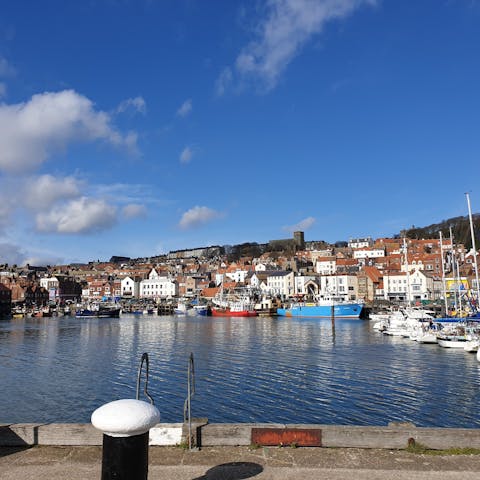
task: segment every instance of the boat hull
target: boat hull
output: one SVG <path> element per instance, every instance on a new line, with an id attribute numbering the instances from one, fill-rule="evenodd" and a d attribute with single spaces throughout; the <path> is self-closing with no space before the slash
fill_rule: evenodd
<path id="1" fill-rule="evenodd" d="M 297 306 L 290 308 L 282 309 L 277 309 L 277 315 L 291 317 L 307 317 L 330 318 L 332 317 L 332 307 L 329 305 L 310 306 Z M 351 304 L 338 304 L 334 306 L 334 317 L 357 319 L 359 318 L 362 310 L 362 305 L 353 303 Z"/>
<path id="2" fill-rule="evenodd" d="M 119 318 L 120 314 L 120 308 L 114 308 L 110 309 L 106 309 L 94 310 L 85 309 L 76 311 L 75 316 L 78 318 Z"/>
<path id="3" fill-rule="evenodd" d="M 212 312 L 212 316 L 233 317 L 252 317 L 257 316 L 257 312 L 253 310 L 237 310 L 239 311 L 233 310 L 233 311 L 228 308 L 213 308 L 211 310 Z"/>
<path id="4" fill-rule="evenodd" d="M 444 338 L 438 337 L 438 345 L 445 348 L 453 348 L 464 349 L 464 348 L 466 344 L 466 339 L 464 338 Z"/>

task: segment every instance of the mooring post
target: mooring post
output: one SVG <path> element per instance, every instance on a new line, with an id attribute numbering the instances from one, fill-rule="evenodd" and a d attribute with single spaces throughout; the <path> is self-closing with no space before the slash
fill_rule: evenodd
<path id="1" fill-rule="evenodd" d="M 332 331 L 333 337 L 335 334 L 335 315 L 334 306 L 332 303 L 331 308 L 331 319 Z"/>
<path id="2" fill-rule="evenodd" d="M 91 419 L 93 426 L 103 432 L 102 474 L 100 480 L 146 480 L 148 476 L 148 454 L 149 430 L 160 421 L 160 413 L 156 407 L 143 401 L 132 399 L 124 399 L 107 403 L 93 412 Z"/>

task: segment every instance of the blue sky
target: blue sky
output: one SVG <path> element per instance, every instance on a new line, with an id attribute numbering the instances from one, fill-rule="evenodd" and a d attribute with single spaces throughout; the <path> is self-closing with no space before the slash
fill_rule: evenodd
<path id="1" fill-rule="evenodd" d="M 359 236 L 390 236 L 413 225 L 423 226 L 468 212 L 464 192 L 469 192 L 474 212 L 480 211 L 480 2 L 472 0 L 266 0 L 262 1 L 192 0 L 6 0 L 0 3 L 0 263 L 65 263 L 109 258 L 113 255 L 150 256 L 176 249 L 286 238 L 296 229 L 304 230 L 306 239 L 333 242 Z"/>

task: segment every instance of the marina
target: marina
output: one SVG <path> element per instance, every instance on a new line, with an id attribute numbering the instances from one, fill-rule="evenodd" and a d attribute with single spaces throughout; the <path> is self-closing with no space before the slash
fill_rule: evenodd
<path id="1" fill-rule="evenodd" d="M 88 422 L 92 412 L 102 404 L 121 398 L 134 398 L 138 362 L 143 352 L 148 352 L 150 357 L 149 391 L 160 411 L 162 422 L 182 422 L 183 406 L 187 393 L 187 363 L 191 352 L 195 359 L 196 386 L 192 404 L 192 416 L 208 418 L 210 422 L 262 422 L 352 425 L 385 425 L 391 422 L 412 422 L 418 426 L 480 428 L 480 420 L 475 407 L 480 391 L 480 365 L 475 355 L 462 349 L 439 348 L 436 344 L 413 342 L 409 339 L 382 334 L 373 328 L 374 322 L 343 319 L 334 324 L 328 319 L 253 317 L 249 318 L 143 315 L 123 314 L 118 318 L 84 318 L 64 317 L 42 318 L 16 318 L 0 321 L 0 381 L 7 394 L 0 399 L 1 422 Z"/>

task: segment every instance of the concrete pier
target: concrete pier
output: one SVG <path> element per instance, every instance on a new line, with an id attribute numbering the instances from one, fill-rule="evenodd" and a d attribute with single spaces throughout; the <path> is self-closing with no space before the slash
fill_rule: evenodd
<path id="1" fill-rule="evenodd" d="M 278 440 L 278 446 L 304 446 L 303 442 L 306 437 L 315 438 L 317 443 L 309 443 L 308 446 L 343 448 L 403 449 L 411 439 L 432 449 L 465 448 L 480 448 L 480 429 L 446 428 L 430 428 L 418 427 L 409 423 L 392 423 L 387 426 L 348 426 L 326 425 L 260 424 L 209 424 L 206 418 L 193 420 L 192 424 L 193 430 L 196 435 L 195 442 L 200 447 L 241 446 L 274 446 Z M 90 424 L 52 424 L 0 424 L 0 447 L 57 446 L 102 446 L 102 434 Z M 184 424 L 159 423 L 150 430 L 150 446 L 175 446 L 185 442 L 188 434 Z"/>
<path id="2" fill-rule="evenodd" d="M 317 479 L 340 480 L 477 480 L 480 472 L 480 455 L 469 455 L 435 456 L 412 454 L 403 450 L 343 448 L 237 447 L 204 447 L 198 453 L 177 447 L 151 447 L 149 454 L 149 480 L 236 480 L 250 478 L 261 480 L 303 480 Z M 0 479 L 5 480 L 28 480 L 42 478 L 53 480 L 80 480 L 100 478 L 102 453 L 100 447 L 67 447 L 39 446 L 30 448 L 10 447 L 0 447 Z"/>

